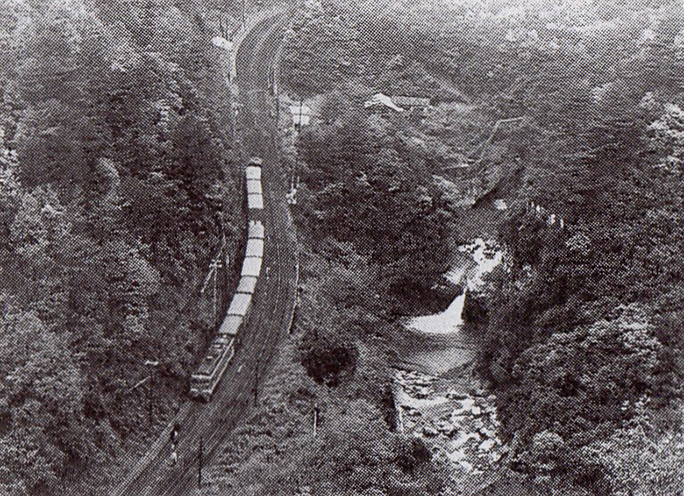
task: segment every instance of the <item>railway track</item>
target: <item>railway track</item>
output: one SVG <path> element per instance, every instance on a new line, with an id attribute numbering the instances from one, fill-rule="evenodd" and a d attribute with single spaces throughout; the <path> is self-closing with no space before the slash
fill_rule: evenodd
<path id="1" fill-rule="evenodd" d="M 241 339 L 241 344 L 209 403 L 186 402 L 171 423 L 178 422 L 181 426 L 177 451 L 179 461 L 174 467 L 168 464 L 171 452 L 168 430 L 164 431 L 147 453 L 123 479 L 119 486 L 112 492 L 112 496 L 185 496 L 194 494 L 197 483 L 197 471 L 200 441 L 202 441 L 204 464 L 209 464 L 217 455 L 223 443 L 250 407 L 254 385 L 264 376 L 279 341 L 290 324 L 296 296 L 296 249 L 294 232 L 285 198 L 287 187 L 286 175 L 279 163 L 277 145 L 277 129 L 272 116 L 272 103 L 269 90 L 269 74 L 280 42 L 286 19 L 281 15 L 262 20 L 250 31 L 237 53 L 237 77 L 242 107 L 239 118 L 239 126 L 243 131 L 241 142 L 243 157 L 259 156 L 263 159 L 262 180 L 264 203 L 263 219 L 266 233 L 264 256 L 264 266 L 269 268 L 269 277 L 264 281 Z"/>

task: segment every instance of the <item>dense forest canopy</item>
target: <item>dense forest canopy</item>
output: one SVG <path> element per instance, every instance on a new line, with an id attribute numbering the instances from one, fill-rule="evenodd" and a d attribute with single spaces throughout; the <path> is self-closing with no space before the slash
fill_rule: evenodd
<path id="1" fill-rule="evenodd" d="M 288 353 L 276 413 L 261 409 L 248 427 L 261 434 L 243 441 L 250 448 L 242 481 L 257 473 L 276 491 L 298 491 L 298 481 L 344 494 L 438 494 L 452 482 L 442 467 L 432 463 L 426 446 L 389 432 L 394 426 L 387 345 L 401 330 L 399 316 L 439 309 L 455 294 L 444 279 L 455 245 L 481 235 L 478 211 L 489 195 L 503 195 L 509 207 L 493 226 L 505 257 L 480 294 L 468 297 L 477 306 L 470 331 L 479 343 L 478 371 L 496 395 L 509 468 L 548 481 L 566 480 L 596 494 L 678 494 L 682 489 L 681 419 L 684 309 L 681 173 L 684 148 L 684 7 L 669 0 L 418 1 L 384 2 L 327 0 L 302 4 L 285 35 L 281 81 L 292 97 L 317 101 L 316 123 L 298 134 L 291 159 L 302 179 L 294 212 L 304 252 L 296 352 Z M 106 468 L 172 411 L 186 389 L 186 378 L 214 323 L 198 292 L 212 257 L 240 246 L 240 197 L 231 141 L 232 110 L 219 56 L 208 40 L 239 25 L 240 2 L 149 0 L 2 0 L 0 59 L 3 68 L 0 145 L 0 494 L 49 496 L 77 486 L 90 495 L 110 483 Z M 363 103 L 376 93 L 431 98 L 431 107 L 422 115 L 365 111 Z M 289 440 L 307 424 L 311 397 L 322 402 L 321 458 L 314 459 L 309 437 Z M 274 438 L 292 445 L 280 470 L 265 475 L 259 451 Z M 465 210 L 443 186 L 447 182 L 473 196 Z M 141 395 L 140 380 L 149 380 L 150 399 Z M 491 132 L 503 118 L 515 123 Z M 291 371 L 297 361 L 308 375 Z"/>
<path id="2" fill-rule="evenodd" d="M 380 252 L 386 265 L 397 254 L 387 241 L 409 235 L 407 228 L 388 231 L 410 217 L 409 210 L 390 204 L 404 198 L 403 179 L 415 186 L 453 163 L 445 144 L 460 152 L 486 140 L 491 150 L 479 153 L 476 170 L 487 176 L 506 167 L 518 171 L 499 185 L 511 207 L 498 227 L 498 240 L 505 248 L 505 263 L 490 277 L 486 291 L 472 301 L 487 302 L 474 332 L 481 341 L 479 369 L 497 394 L 504 434 L 513 445 L 512 467 L 536 475 L 564 476 L 602 495 L 629 490 L 637 494 L 678 492 L 677 468 L 664 462 L 683 455 L 671 437 L 681 423 L 684 318 L 682 212 L 682 172 L 684 117 L 684 7 L 678 2 L 452 2 L 326 2 L 311 4 L 308 13 L 296 21 L 285 42 L 284 77 L 298 96 L 327 95 L 320 116 L 325 123 L 301 138 L 307 188 L 311 189 L 315 218 L 325 226 L 321 232 L 371 253 Z M 419 122 L 384 114 L 352 119 L 350 110 L 379 90 L 390 95 L 430 96 L 437 109 Z M 412 253 L 411 260 L 430 259 L 434 285 L 447 231 L 460 238 L 478 234 L 465 220 L 471 215 L 452 210 L 428 187 L 423 191 L 440 205 L 451 225 L 446 232 L 430 227 L 426 245 Z M 663 451 L 663 459 L 634 455 L 632 446 L 650 444 Z M 513 118 L 517 123 L 489 136 L 496 121 Z M 404 282 L 405 294 L 428 298 L 430 283 L 417 292 Z M 418 282 L 417 265 L 404 264 L 406 278 Z M 366 156 L 368 131 L 373 130 L 374 155 Z M 379 192 L 389 170 L 393 188 Z M 379 201 L 386 216 L 376 217 L 372 209 Z M 421 213 L 422 222 L 432 221 L 429 214 Z M 403 153 L 414 142 L 413 155 Z M 642 482 L 628 472 L 644 474 Z M 342 157 L 336 150 L 354 151 Z"/>
<path id="3" fill-rule="evenodd" d="M 2 110 L 0 154 L 0 352 L 0 493 L 56 495 L 60 487 L 76 488 L 80 478 L 127 448 L 124 443 L 153 427 L 185 391 L 187 375 L 214 321 L 197 297 L 210 258 L 218 254 L 226 231 L 228 251 L 240 241 L 231 237 L 241 225 L 240 198 L 230 165 L 228 95 L 217 56 L 209 43 L 211 33 L 199 5 L 159 1 L 2 1 Z M 132 387 L 146 377 L 156 386 L 147 400 L 142 392 L 151 386 Z M 160 362 L 155 371 L 144 364 L 147 360 Z M 97 488 L 98 479 L 82 491 Z M 187 311 L 195 303 L 199 311 Z"/>

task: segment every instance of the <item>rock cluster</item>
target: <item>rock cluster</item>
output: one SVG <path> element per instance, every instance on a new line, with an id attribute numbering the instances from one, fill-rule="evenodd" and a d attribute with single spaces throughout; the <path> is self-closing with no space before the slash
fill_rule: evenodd
<path id="1" fill-rule="evenodd" d="M 499 461 L 507 451 L 497 433 L 499 425 L 495 405 L 496 397 L 492 395 L 487 396 L 483 391 L 463 392 L 452 390 L 440 393 L 435 391 L 436 378 L 413 372 L 398 371 L 395 377 L 404 399 L 397 404 L 403 415 L 403 428 L 405 432 L 425 439 L 433 445 L 438 456 L 442 456 L 464 470 L 475 474 L 484 470 L 490 465 Z"/>
<path id="2" fill-rule="evenodd" d="M 413 371 L 408 371 L 398 370 L 395 375 L 396 381 L 408 395 L 414 398 L 423 399 L 427 398 L 434 393 L 434 389 L 433 385 L 436 378 Z"/>
<path id="3" fill-rule="evenodd" d="M 483 240 L 478 238 L 470 243 L 459 246 L 459 250 L 461 251 L 470 253 L 471 255 L 475 255 L 479 253 L 486 259 L 494 259 L 497 253 L 500 249 L 495 241 L 489 240 Z"/>

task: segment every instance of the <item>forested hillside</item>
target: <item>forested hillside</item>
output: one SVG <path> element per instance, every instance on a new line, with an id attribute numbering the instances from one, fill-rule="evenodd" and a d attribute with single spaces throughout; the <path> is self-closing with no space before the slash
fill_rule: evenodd
<path id="1" fill-rule="evenodd" d="M 354 271 L 361 253 L 377 278 L 366 283 L 366 293 L 378 299 L 365 305 L 393 320 L 383 297 L 402 294 L 397 307 L 413 312 L 437 300 L 438 275 L 448 261 L 448 238 L 463 241 L 491 231 L 493 225 L 480 223 L 488 195 L 501 194 L 509 208 L 495 217 L 494 233 L 505 250 L 504 264 L 490 277 L 485 291 L 470 298 L 471 334 L 481 343 L 477 369 L 496 395 L 502 434 L 511 446 L 506 466 L 543 481 L 565 480 L 598 494 L 676 494 L 682 491 L 682 339 L 683 317 L 682 160 L 684 119 L 684 12 L 678 2 L 500 2 L 486 4 L 309 2 L 308 13 L 295 20 L 286 40 L 283 77 L 297 97 L 314 98 L 316 123 L 298 139 L 303 184 L 300 212 L 308 216 L 301 224 L 323 255 Z M 355 360 L 330 360 L 356 354 L 330 354 L 336 343 L 365 342 L 379 334 L 392 340 L 391 324 L 360 325 L 352 314 L 360 288 L 350 289 L 327 295 L 350 315 L 337 315 L 346 325 L 322 319 L 305 337 L 306 366 L 314 378 L 321 372 L 311 362 L 353 364 Z M 389 111 L 363 110 L 363 103 L 375 93 L 431 97 L 433 108 L 419 119 Z M 436 173 L 458 184 L 468 181 L 489 182 L 470 203 L 472 209 L 455 208 L 428 179 Z M 481 494 L 506 493 L 505 476 Z M 516 119 L 511 125 L 495 127 L 501 119 Z"/>
<path id="2" fill-rule="evenodd" d="M 0 175 L 0 494 L 55 495 L 63 488 L 79 494 L 102 490 L 108 471 L 94 473 L 98 466 L 108 466 L 161 424 L 186 392 L 188 373 L 214 324 L 210 305 L 198 293 L 211 258 L 234 251 L 241 225 L 240 196 L 230 158 L 229 98 L 215 49 L 208 43 L 212 33 L 204 20 L 209 6 L 168 2 L 3 0 L 2 5 L 2 105 Z M 223 252 L 222 233 L 228 233 Z"/>
<path id="3" fill-rule="evenodd" d="M 293 213 L 300 247 L 300 293 L 293 334 L 284 343 L 254 407 L 215 460 L 202 494 L 479 495 L 676 495 L 684 491 L 682 421 L 684 294 L 682 163 L 684 156 L 684 7 L 671 0 L 387 1 L 312 0 L 299 5 L 286 34 L 282 57 L 280 115 L 284 164 L 300 181 Z M 214 324 L 209 294 L 199 295 L 211 258 L 235 252 L 243 225 L 224 61 L 209 40 L 238 26 L 240 2 L 149 0 L 2 0 L 0 173 L 0 493 L 11 495 L 98 494 L 112 482 L 110 469 L 150 439 L 184 397 L 187 377 Z M 421 345 L 402 323 L 405 316 L 442 311 L 461 289 L 446 281 L 458 244 L 489 237 L 503 250 L 503 263 L 465 301 L 468 338 L 477 345 L 476 376 L 458 380 L 484 381 L 493 397 L 506 452 L 492 472 L 467 472 L 438 453 L 424 433 L 401 434 L 391 372 L 402 350 Z M 363 105 L 377 94 L 430 98 L 430 106 L 410 112 Z M 303 101 L 313 108 L 310 125 L 293 135 L 287 104 Z"/>

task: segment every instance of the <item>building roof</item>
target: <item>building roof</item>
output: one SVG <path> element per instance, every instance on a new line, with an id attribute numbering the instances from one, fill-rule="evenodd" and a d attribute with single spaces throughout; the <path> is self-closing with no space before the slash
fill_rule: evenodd
<path id="1" fill-rule="evenodd" d="M 309 124 L 310 120 L 311 110 L 308 106 L 302 104 L 302 105 L 290 105 L 290 111 L 292 115 L 293 123 L 296 125 L 305 125 Z"/>

